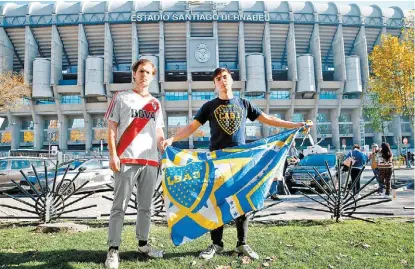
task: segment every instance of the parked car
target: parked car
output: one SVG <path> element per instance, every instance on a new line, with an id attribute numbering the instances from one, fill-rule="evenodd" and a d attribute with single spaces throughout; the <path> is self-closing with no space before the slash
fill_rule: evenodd
<path id="1" fill-rule="evenodd" d="M 318 191 L 322 191 L 320 189 L 310 177 L 308 173 L 310 173 L 317 181 L 327 191 L 329 190 L 327 186 L 322 182 L 320 178 L 315 171 L 314 168 L 319 172 L 325 182 L 329 183 L 332 188 L 331 179 L 330 181 L 329 173 L 326 166 L 325 162 L 328 161 L 329 169 L 336 187 L 337 187 L 339 175 L 338 176 L 336 167 L 337 161 L 336 154 L 332 153 L 319 153 L 317 154 L 310 154 L 306 156 L 299 162 L 297 166 L 292 167 L 287 170 L 285 174 L 285 178 L 287 186 L 290 190 L 290 192 L 294 192 L 298 189 L 308 190 L 308 188 L 301 183 L 303 183 L 310 186 Z"/>
<path id="2" fill-rule="evenodd" d="M 60 192 L 64 191 L 63 195 L 68 195 L 74 192 L 79 187 L 87 181 L 89 181 L 83 188 L 83 190 L 101 189 L 106 188 L 104 184 L 109 184 L 113 185 L 113 178 L 112 180 L 113 173 L 109 166 L 109 159 L 94 158 L 90 159 L 78 159 L 63 163 L 58 166 L 57 177 L 55 188 L 57 188 L 63 178 L 63 180 L 59 190 Z M 48 171 L 47 179 L 48 177 L 48 186 L 51 190 L 53 186 L 53 180 L 55 173 L 55 168 Z M 30 175 L 28 179 L 36 188 L 40 188 L 35 175 Z M 44 173 L 38 173 L 39 180 L 42 187 L 46 187 L 46 182 Z M 24 178 L 19 182 L 26 190 L 31 188 Z M 80 175 L 71 183 L 70 181 L 77 175 L 80 170 Z M 69 164 L 69 168 L 64 180 L 63 177 Z"/>
<path id="3" fill-rule="evenodd" d="M 18 184 L 22 176 L 20 170 L 26 173 L 33 171 L 32 164 L 39 171 L 44 168 L 44 162 L 46 162 L 46 166 L 50 169 L 55 168 L 55 163 L 49 159 L 37 157 L 4 157 L 0 159 L 0 191 L 8 191 L 17 189 L 16 185 L 10 180 L 15 180 Z"/>

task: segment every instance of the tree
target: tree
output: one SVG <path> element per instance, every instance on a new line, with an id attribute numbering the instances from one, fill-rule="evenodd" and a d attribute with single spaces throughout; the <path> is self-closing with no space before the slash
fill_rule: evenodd
<path id="1" fill-rule="evenodd" d="M 23 105 L 22 100 L 24 97 L 29 98 L 31 97 L 31 87 L 24 84 L 24 79 L 22 73 L 8 72 L 0 75 L 0 110 L 9 110 L 17 107 Z"/>
<path id="2" fill-rule="evenodd" d="M 414 44 L 414 27 L 408 27 L 403 30 L 401 38 L 389 35 L 382 35 L 380 44 L 375 46 L 369 57 L 371 64 L 371 76 L 369 82 L 368 95 L 372 96 L 372 105 L 367 104 L 364 109 L 366 115 L 373 121 L 372 125 L 376 131 L 383 131 L 383 122 L 390 119 L 393 114 L 408 116 L 413 123 L 414 117 Z"/>
<path id="3" fill-rule="evenodd" d="M 366 124 L 372 127 L 375 132 L 383 132 L 386 125 L 386 122 L 391 121 L 394 114 L 393 108 L 389 105 L 381 104 L 379 96 L 377 93 L 367 94 L 364 103 L 363 108 L 363 112 L 366 117 L 371 120 Z"/>

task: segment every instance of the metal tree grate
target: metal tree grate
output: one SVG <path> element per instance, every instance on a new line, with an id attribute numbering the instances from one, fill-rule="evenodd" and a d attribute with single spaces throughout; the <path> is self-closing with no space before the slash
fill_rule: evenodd
<path id="1" fill-rule="evenodd" d="M 32 214 L 35 216 L 17 216 L 13 215 L 5 216 L 0 216 L 0 219 L 37 219 L 42 222 L 47 223 L 61 219 L 97 219 L 94 217 L 62 216 L 68 213 L 75 212 L 98 206 L 96 204 L 68 210 L 68 207 L 79 202 L 95 193 L 96 192 L 89 192 L 69 203 L 68 199 L 77 194 L 89 181 L 87 181 L 77 188 L 70 191 L 70 188 L 82 171 L 78 171 L 74 178 L 70 180 L 65 178 L 69 169 L 70 165 L 68 165 L 63 176 L 61 181 L 56 186 L 58 161 L 56 164 L 52 187 L 51 190 L 48 185 L 48 173 L 46 163 L 44 160 L 45 183 L 46 181 L 45 187 L 42 186 L 36 169 L 32 163 L 32 168 L 35 175 L 37 183 L 40 187 L 38 189 L 30 182 L 24 172 L 20 170 L 21 173 L 30 187 L 33 194 L 30 193 L 14 180 L 11 180 L 14 185 L 23 193 L 30 198 L 29 202 L 23 200 L 15 196 L 5 193 L 3 194 L 17 201 L 30 207 L 32 209 L 28 209 L 4 204 L 0 204 L 0 207 L 4 207 L 17 210 L 23 212 Z"/>
<path id="2" fill-rule="evenodd" d="M 356 211 L 357 209 L 392 201 L 389 199 L 384 199 L 374 202 L 362 204 L 357 203 L 372 195 L 380 190 L 380 188 L 375 189 L 366 194 L 360 196 L 360 192 L 368 186 L 376 177 L 375 175 L 354 194 L 350 191 L 355 187 L 356 183 L 360 179 L 365 167 L 360 171 L 356 181 L 350 182 L 352 187 L 348 188 L 350 177 L 350 173 L 351 169 L 349 169 L 344 186 L 343 184 L 340 175 L 341 174 L 340 163 L 337 164 L 337 172 L 339 176 L 336 185 L 331 174 L 328 164 L 326 160 L 326 166 L 330 180 L 328 184 L 315 167 L 314 170 L 325 186 L 325 188 L 318 182 L 314 176 L 308 173 L 310 178 L 323 193 L 323 196 L 307 184 L 301 183 L 315 194 L 319 196 L 325 203 L 301 192 L 301 194 L 317 203 L 326 209 L 320 209 L 301 206 L 299 208 L 307 209 L 317 211 L 331 213 L 337 223 L 342 217 L 346 217 L 373 223 L 374 221 L 355 216 L 361 214 L 390 216 L 394 215 L 393 213 L 379 212 L 368 212 Z"/>
<path id="3" fill-rule="evenodd" d="M 274 202 L 258 210 L 252 211 L 247 213 L 246 216 L 249 217 L 254 222 L 265 224 L 274 221 L 272 220 L 266 220 L 265 218 L 279 215 L 287 213 L 285 212 L 281 212 L 263 213 L 269 209 L 274 207 L 283 202 L 281 201 L 276 201 L 278 202 Z M 271 196 L 272 195 L 268 195 L 267 198 L 270 198 Z M 261 212 L 263 214 L 257 214 Z"/>

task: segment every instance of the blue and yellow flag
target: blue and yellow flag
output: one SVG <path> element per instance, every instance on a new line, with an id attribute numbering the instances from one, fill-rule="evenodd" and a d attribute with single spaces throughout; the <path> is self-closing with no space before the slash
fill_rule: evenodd
<path id="1" fill-rule="evenodd" d="M 177 246 L 197 238 L 209 231 L 217 228 L 248 212 L 262 208 L 273 179 L 277 173 L 282 171 L 287 154 L 292 142 L 302 128 L 285 131 L 279 134 L 244 145 L 211 152 L 197 152 L 168 147 L 163 155 L 163 173 L 162 182 L 168 225 L 173 243 Z"/>

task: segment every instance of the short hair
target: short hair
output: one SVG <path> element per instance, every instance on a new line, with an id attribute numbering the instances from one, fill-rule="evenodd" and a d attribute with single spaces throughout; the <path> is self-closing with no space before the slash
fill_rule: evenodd
<path id="1" fill-rule="evenodd" d="M 375 147 L 379 148 L 377 147 L 379 147 L 378 144 L 374 143 L 372 144 L 372 148 Z"/>
<path id="2" fill-rule="evenodd" d="M 152 74 L 155 75 L 157 71 L 156 67 L 155 66 L 150 60 L 146 59 L 139 59 L 141 60 L 137 60 L 132 66 L 132 69 L 133 73 L 136 73 L 137 70 L 140 65 L 151 64 L 153 70 Z"/>
<path id="3" fill-rule="evenodd" d="M 225 72 L 230 73 L 228 74 L 232 76 L 231 72 L 229 71 L 230 70 L 224 67 L 219 67 L 215 69 L 212 76 L 212 80 L 216 80 L 215 79 L 220 73 Z"/>
<path id="4" fill-rule="evenodd" d="M 360 151 L 360 145 L 358 144 L 354 144 L 353 147 L 353 149 L 359 149 Z"/>

